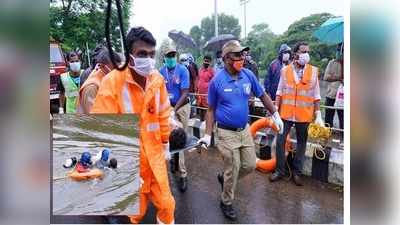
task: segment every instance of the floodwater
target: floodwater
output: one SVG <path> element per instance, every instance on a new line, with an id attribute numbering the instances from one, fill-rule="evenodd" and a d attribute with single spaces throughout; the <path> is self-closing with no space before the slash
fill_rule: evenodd
<path id="1" fill-rule="evenodd" d="M 79 115 L 65 114 L 63 115 L 55 115 L 53 120 L 52 167 L 52 205 L 53 215 L 128 215 L 137 214 L 139 209 L 139 157 L 138 124 L 136 115 Z M 81 153 L 85 151 L 89 151 L 94 156 L 105 148 L 111 149 L 110 158 L 116 158 L 118 161 L 118 169 L 105 169 L 104 178 L 78 182 L 65 176 L 72 169 L 66 169 L 62 166 L 66 159 L 74 156 L 79 160 Z"/>

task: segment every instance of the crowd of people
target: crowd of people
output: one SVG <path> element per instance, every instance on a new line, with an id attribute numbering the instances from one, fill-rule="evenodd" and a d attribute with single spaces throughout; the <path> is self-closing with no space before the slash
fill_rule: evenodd
<path id="1" fill-rule="evenodd" d="M 310 64 L 310 46 L 305 42 L 300 41 L 292 48 L 285 44 L 280 45 L 277 58 L 268 66 L 263 88 L 260 82 L 257 65 L 251 57 L 251 50 L 234 40 L 227 42 L 215 55 L 215 59 L 210 55 L 202 56 L 202 65 L 199 67 L 190 53 L 180 53 L 171 45 L 163 51 L 163 65 L 160 69 L 155 68 L 156 41 L 151 32 L 142 27 L 136 27 L 129 30 L 126 42 L 129 54 L 128 67 L 123 70 L 115 69 L 106 48 L 102 47 L 97 49 L 92 63 L 93 67 L 84 72 L 80 67 L 79 55 L 73 52 L 67 56 L 70 71 L 61 75 L 60 86 L 60 113 L 110 113 L 115 114 L 134 113 L 140 116 L 140 175 L 143 180 L 140 192 L 140 213 L 130 217 L 132 223 L 138 223 L 145 216 L 148 201 L 152 201 L 157 210 L 157 222 L 174 223 L 175 201 L 169 186 L 166 160 L 170 160 L 169 137 L 171 130 L 180 127 L 187 131 L 189 119 L 196 114 L 206 123 L 205 135 L 198 140 L 207 149 L 211 144 L 211 138 L 213 131 L 216 139 L 216 146 L 223 159 L 223 171 L 216 171 L 216 179 L 221 185 L 220 207 L 226 217 L 234 221 L 237 217 L 234 205 L 237 184 L 241 178 L 252 172 L 256 165 L 255 145 L 249 130 L 249 114 L 254 106 L 251 99 L 258 98 L 269 112 L 274 123 L 278 129 L 276 150 L 277 160 L 277 169 L 269 178 L 272 183 L 286 176 L 284 144 L 291 127 L 295 126 L 297 138 L 296 154 L 293 163 L 293 180 L 296 185 L 302 185 L 301 176 L 307 140 L 307 128 L 312 121 L 324 127 L 320 109 L 320 93 L 318 68 Z M 333 105 L 338 87 L 343 81 L 343 46 L 339 45 L 336 59 L 330 61 L 323 78 L 330 83 L 325 105 Z M 185 163 L 185 153 L 181 152 L 174 158 L 177 165 L 173 172 L 179 176 L 179 190 L 185 193 L 189 175 Z M 326 110 L 325 121 L 332 126 L 334 110 Z M 341 128 L 343 128 L 343 110 L 338 110 Z M 122 61 L 117 53 L 114 58 L 117 64 Z M 200 107 L 196 110 L 192 108 L 194 102 Z M 83 74 L 90 74 L 83 82 Z M 67 106 L 64 111 L 64 100 Z"/>

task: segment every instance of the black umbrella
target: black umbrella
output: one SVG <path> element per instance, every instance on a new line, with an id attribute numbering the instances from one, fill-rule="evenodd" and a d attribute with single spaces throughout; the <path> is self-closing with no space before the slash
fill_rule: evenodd
<path id="1" fill-rule="evenodd" d="M 231 40 L 239 40 L 234 35 L 230 34 L 223 34 L 216 37 L 211 38 L 210 40 L 206 42 L 203 48 L 204 50 L 211 51 L 220 51 L 225 43 Z"/>
<path id="2" fill-rule="evenodd" d="M 196 48 L 197 46 L 195 42 L 192 37 L 188 35 L 181 31 L 173 30 L 172 30 L 168 32 L 168 37 L 172 39 L 177 45 L 180 45 L 184 47 L 192 48 Z"/>

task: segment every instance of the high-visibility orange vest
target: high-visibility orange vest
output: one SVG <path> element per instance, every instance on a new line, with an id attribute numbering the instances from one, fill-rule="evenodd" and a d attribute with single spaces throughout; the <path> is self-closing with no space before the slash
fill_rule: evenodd
<path id="1" fill-rule="evenodd" d="M 99 68 L 95 68 L 90 74 L 87 79 L 82 85 L 80 88 L 79 93 L 79 97 L 77 103 L 77 112 L 80 113 L 84 113 L 84 110 L 82 105 L 81 104 L 83 101 L 83 90 L 88 86 L 93 84 L 97 86 L 97 88 L 99 88 L 102 80 L 105 75 L 103 71 Z"/>
<path id="2" fill-rule="evenodd" d="M 308 64 L 305 65 L 303 76 L 297 85 L 295 82 L 295 73 L 293 64 L 289 64 L 289 65 L 283 68 L 283 87 L 281 95 L 280 114 L 282 119 L 294 121 L 299 122 L 312 122 L 313 118 L 314 110 L 314 103 L 315 99 L 314 94 L 314 88 L 312 84 L 313 79 L 318 79 L 318 68 Z"/>

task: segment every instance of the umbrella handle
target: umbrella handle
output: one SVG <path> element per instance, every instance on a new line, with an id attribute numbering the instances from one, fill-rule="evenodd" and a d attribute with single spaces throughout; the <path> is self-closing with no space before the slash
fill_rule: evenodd
<path id="1" fill-rule="evenodd" d="M 106 12 L 105 29 L 105 33 L 107 45 L 107 47 L 111 61 L 115 68 L 120 71 L 125 70 L 129 62 L 129 52 L 127 51 L 126 42 L 125 32 L 123 24 L 122 15 L 121 5 L 120 0 L 114 0 L 116 1 L 118 20 L 121 34 L 125 56 L 125 61 L 122 67 L 119 67 L 116 62 L 114 55 L 114 51 L 113 51 L 111 42 L 110 37 L 110 23 L 112 7 L 112 0 L 108 0 L 108 2 Z"/>

